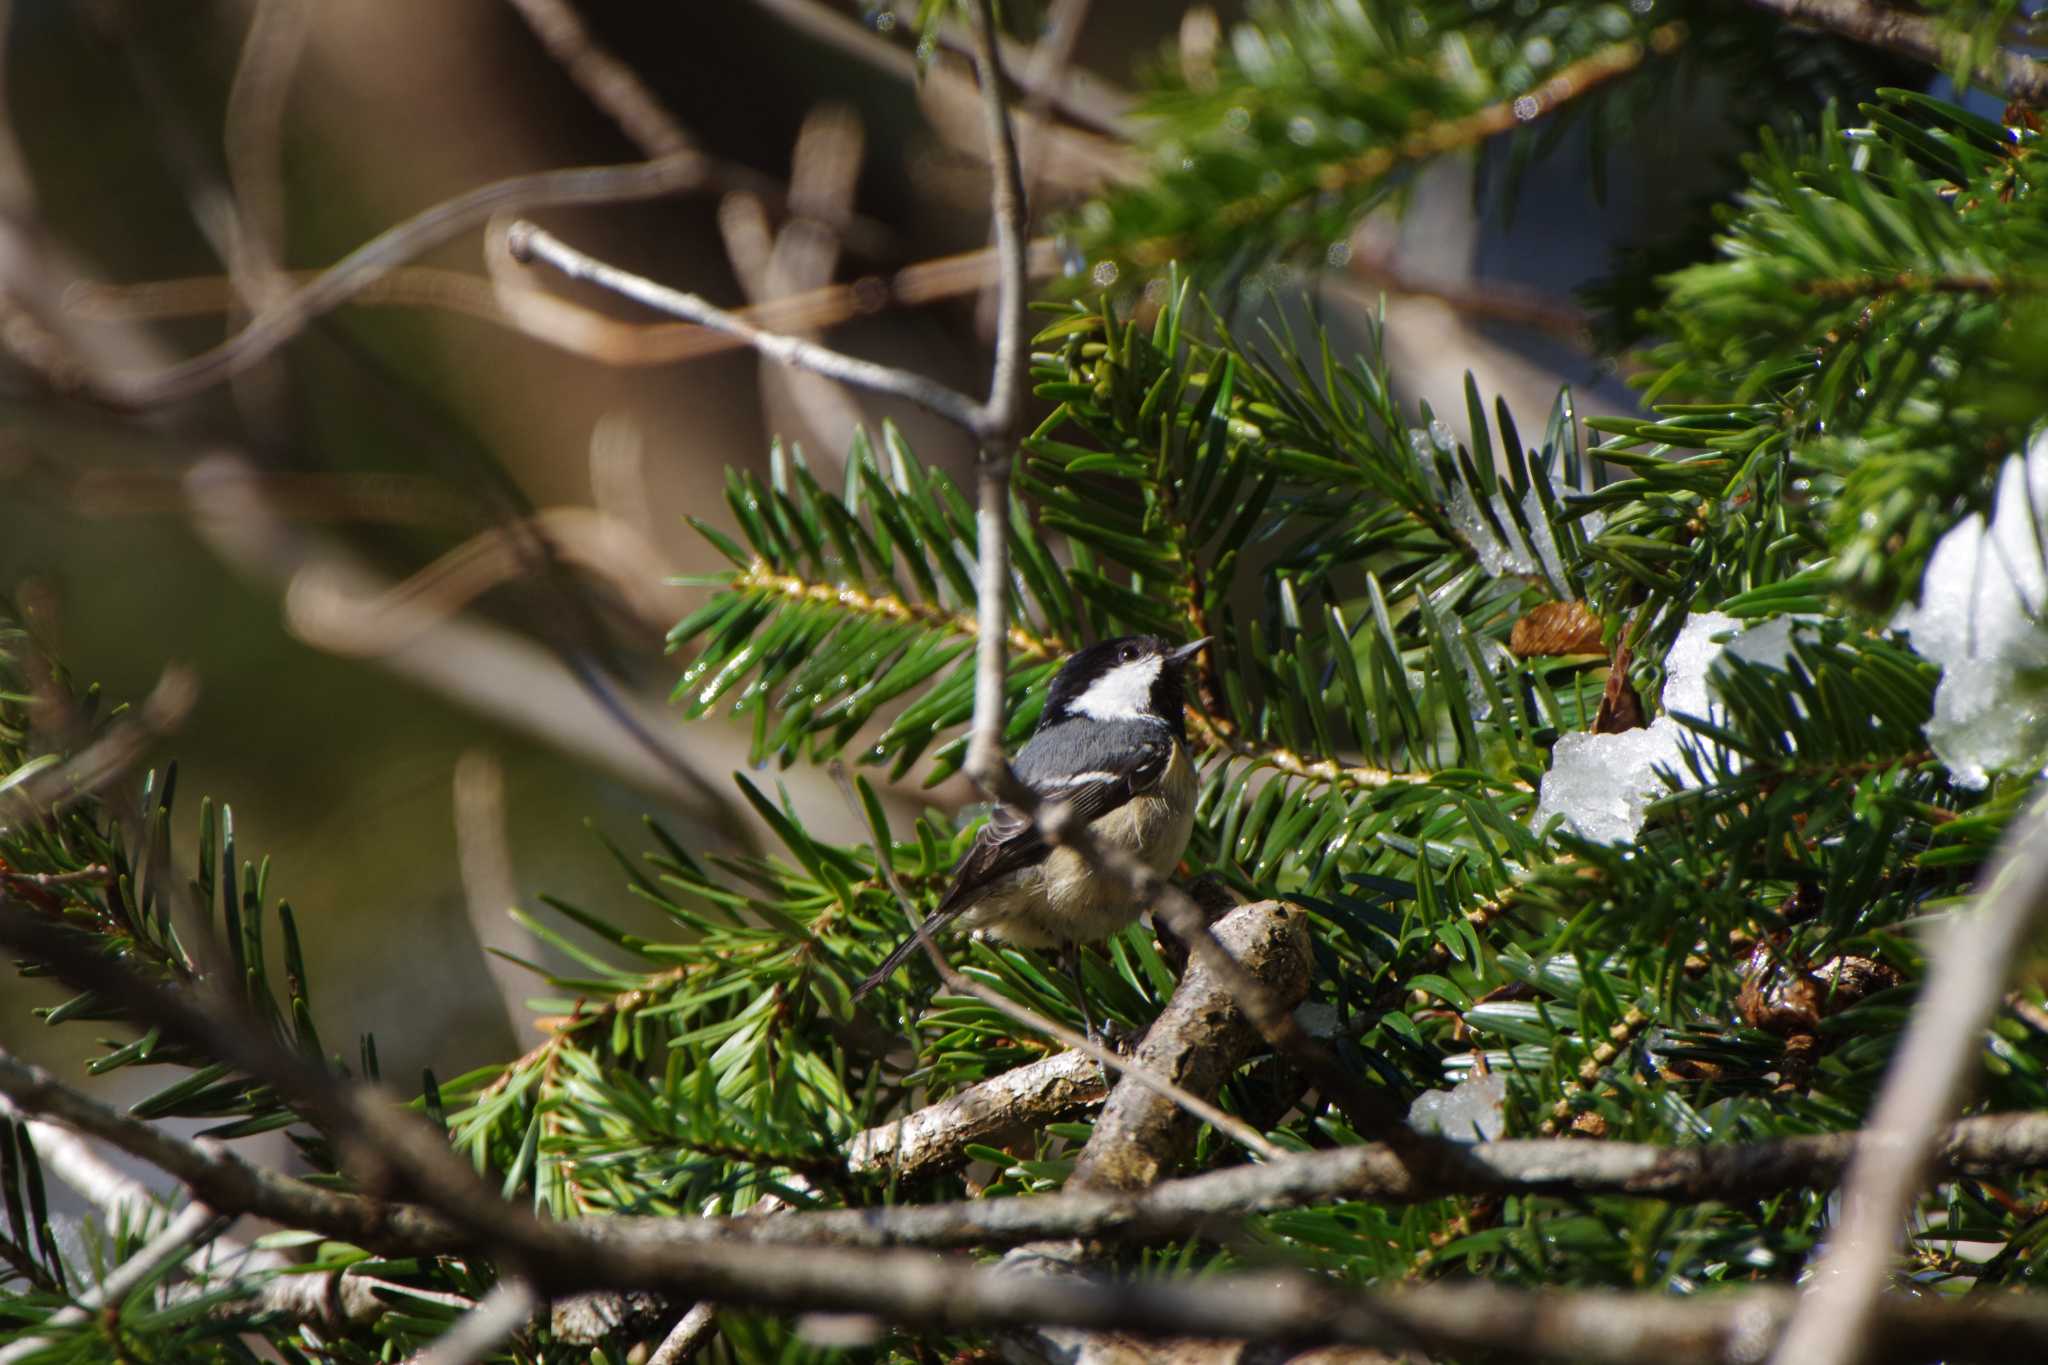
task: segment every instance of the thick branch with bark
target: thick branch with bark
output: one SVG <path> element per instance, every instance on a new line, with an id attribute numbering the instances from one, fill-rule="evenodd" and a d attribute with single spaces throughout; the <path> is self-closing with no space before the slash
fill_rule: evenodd
<path id="1" fill-rule="evenodd" d="M 1866 44 L 1921 61 L 1946 71 L 1967 64 L 1973 81 L 2011 100 L 2038 105 L 2048 101 L 2048 65 L 2010 51 L 1997 51 L 1985 66 L 1970 65 L 1971 38 L 1932 15 L 1865 0 L 1748 0 L 1756 8 Z"/>
<path id="2" fill-rule="evenodd" d="M 1451 1157 L 1425 1179 L 1386 1145 L 1370 1144 L 1227 1168 L 1158 1184 L 1149 1191 L 1085 1190 L 1010 1199 L 783 1213 L 773 1218 L 619 1220 L 593 1225 L 591 1238 L 635 1243 L 967 1247 L 1067 1237 L 1155 1240 L 1194 1235 L 1257 1213 L 1335 1202 L 1410 1203 L 1458 1194 L 1630 1195 L 1689 1203 L 1762 1199 L 1792 1189 L 1835 1185 L 1861 1139 L 1850 1132 L 1755 1143 L 1686 1147 L 1566 1140 L 1508 1140 L 1453 1147 Z M 450 1219 L 418 1205 L 337 1193 L 246 1163 L 217 1145 L 188 1142 L 78 1094 L 46 1072 L 0 1054 L 0 1091 L 22 1108 L 158 1166 L 220 1211 L 253 1214 L 395 1255 L 443 1255 L 465 1246 L 463 1233 Z M 1941 1132 L 1933 1167 L 1942 1176 L 1978 1176 L 2048 1167 L 2048 1114 L 2024 1113 L 1966 1119 Z M 923 1174 L 957 1153 L 951 1133 L 997 1133 L 977 1116 L 989 1101 L 969 1091 L 902 1121 L 911 1133 L 946 1132 L 947 1142 L 902 1148 L 925 1164 L 906 1173 Z M 1086 1104 L 1076 1073 L 1095 1064 L 1071 1052 L 1011 1072 L 1031 1075 L 1029 1090 L 1071 1095 L 1076 1108 Z M 857 1138 L 848 1160 L 854 1169 L 880 1172 L 890 1128 Z"/>
<path id="3" fill-rule="evenodd" d="M 1204 965 L 1194 962 L 1137 1050 L 1135 1059 L 1151 1071 L 1166 1075 L 1186 1089 L 1207 1099 L 1262 1043 L 1228 989 Z M 1191 1116 L 1167 1098 L 1127 1078 L 1111 1094 L 1067 1185 L 1069 1190 L 1136 1190 L 1153 1186 L 1177 1164 L 1193 1134 Z M 1227 951 L 1283 1004 L 1297 1004 L 1309 988 L 1311 957 L 1304 913 L 1279 902 L 1265 902 L 1233 910 L 1213 930 Z"/>
<path id="4" fill-rule="evenodd" d="M 1068 1050 L 1001 1074 L 908 1115 L 856 1134 L 847 1147 L 847 1168 L 854 1174 L 894 1172 L 905 1178 L 915 1178 L 961 1162 L 965 1145 L 998 1141 L 1003 1135 L 1069 1117 L 1102 1100 L 1109 1090 L 1102 1066 L 1080 1050 Z"/>

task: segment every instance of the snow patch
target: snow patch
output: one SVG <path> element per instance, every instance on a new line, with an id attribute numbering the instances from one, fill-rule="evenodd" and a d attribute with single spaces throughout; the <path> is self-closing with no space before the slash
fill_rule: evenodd
<path id="1" fill-rule="evenodd" d="M 1492 1141 L 1501 1137 L 1505 1128 L 1506 1075 L 1499 1071 L 1480 1076 L 1472 1076 L 1448 1090 L 1429 1090 L 1418 1095 L 1411 1105 L 1407 1124 L 1418 1133 L 1437 1134 L 1455 1141 Z"/>
<path id="2" fill-rule="evenodd" d="M 2034 437 L 2024 456 L 2011 457 L 2002 468 L 1989 525 L 1979 513 L 1963 518 L 1938 541 L 1923 576 L 1919 605 L 1902 608 L 1892 622 L 1920 655 L 1943 668 L 1926 734 L 1934 752 L 1961 785 L 1982 788 L 1994 771 L 2035 764 L 2048 744 L 2048 631 L 2042 628 L 2048 597 L 2048 431 Z"/>
<path id="3" fill-rule="evenodd" d="M 1791 653 L 1800 618 L 1784 616 L 1744 630 L 1738 619 L 1719 612 L 1698 612 L 1689 617 L 1665 658 L 1666 681 L 1661 693 L 1662 714 L 1647 727 L 1616 734 L 1573 733 L 1561 737 L 1552 750 L 1552 767 L 1543 780 L 1532 824 L 1540 830 L 1553 815 L 1562 815 L 1567 825 L 1583 839 L 1610 844 L 1630 841 L 1641 831 L 1649 805 L 1671 791 L 1658 769 L 1669 770 L 1681 790 L 1699 783 L 1684 761 L 1681 740 L 1688 732 L 1673 716 L 1683 714 L 1720 724 L 1725 717 L 1709 686 L 1709 670 L 1724 651 L 1755 666 L 1782 669 Z M 1740 631 L 1727 641 L 1714 638 Z"/>

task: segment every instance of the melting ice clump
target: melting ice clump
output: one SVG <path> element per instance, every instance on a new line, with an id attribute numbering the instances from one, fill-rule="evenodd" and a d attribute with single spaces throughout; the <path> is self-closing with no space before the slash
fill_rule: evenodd
<path id="1" fill-rule="evenodd" d="M 1511 491 L 1504 486 L 1489 499 L 1502 531 L 1497 533 L 1470 489 L 1461 482 L 1451 491 L 1446 509 L 1456 527 L 1471 545 L 1488 573 L 1498 578 L 1504 574 L 1534 575 L 1540 572 L 1561 587 L 1569 582 L 1537 489 L 1532 485 L 1522 496 L 1518 505 L 1530 529 L 1526 538 L 1508 510 Z M 1579 525 L 1586 538 L 1596 537 L 1604 526 L 1604 516 L 1591 512 L 1580 519 Z M 1553 478 L 1552 487 L 1559 502 L 1575 490 Z"/>
<path id="2" fill-rule="evenodd" d="M 1571 733 L 1561 737 L 1553 748 L 1551 769 L 1543 780 L 1532 825 L 1540 830 L 1553 814 L 1559 814 L 1582 839 L 1613 844 L 1634 839 L 1645 821 L 1648 806 L 1670 791 L 1657 769 L 1670 769 L 1681 787 L 1698 785 L 1682 756 L 1680 739 L 1686 732 L 1674 713 L 1720 722 L 1722 714 L 1709 689 L 1708 670 L 1723 651 L 1757 666 L 1782 668 L 1800 620 L 1785 616 L 1745 630 L 1724 643 L 1713 638 L 1740 629 L 1739 620 L 1718 612 L 1698 612 L 1689 617 L 1665 659 L 1666 680 L 1660 697 L 1664 713 L 1647 727 L 1616 734 Z"/>
<path id="3" fill-rule="evenodd" d="M 2034 763 L 2048 744 L 2048 632 L 2043 629 L 2044 609 L 2048 609 L 2048 573 L 2038 527 L 2048 525 L 2048 432 L 2034 437 L 2024 457 L 2014 456 L 2003 465 L 1989 526 L 1975 513 L 1951 528 L 1937 543 L 1924 574 L 1919 604 L 1902 609 L 1891 624 L 1909 637 L 1913 650 L 1943 668 L 1926 734 L 1934 752 L 1963 786 L 1983 787 L 1993 771 Z"/>
<path id="4" fill-rule="evenodd" d="M 1419 1133 L 1436 1134 L 1455 1141 L 1491 1141 L 1501 1137 L 1505 1126 L 1506 1077 L 1503 1072 L 1470 1077 L 1449 1090 L 1431 1090 L 1423 1092 L 1412 1102 L 1408 1117 L 1408 1126 Z"/>
<path id="5" fill-rule="evenodd" d="M 1504 484 L 1488 501 L 1502 532 L 1497 532 L 1470 488 L 1459 480 L 1446 492 L 1431 450 L 1450 454 L 1456 450 L 1455 437 L 1441 420 L 1433 420 L 1427 428 L 1411 428 L 1408 433 L 1411 450 L 1428 486 L 1443 499 L 1451 522 L 1474 550 L 1486 572 L 1493 576 L 1544 574 L 1560 588 L 1569 582 L 1539 494 L 1533 485 L 1520 497 L 1519 508 L 1531 531 L 1525 537 L 1508 510 L 1512 493 Z M 1578 522 L 1582 534 L 1589 539 L 1599 534 L 1606 521 L 1601 513 L 1587 513 Z M 1559 504 L 1577 490 L 1553 476 L 1550 485 Z"/>

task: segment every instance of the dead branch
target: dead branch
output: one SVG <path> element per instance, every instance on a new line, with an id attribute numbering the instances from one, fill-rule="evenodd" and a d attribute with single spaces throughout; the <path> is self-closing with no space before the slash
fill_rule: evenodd
<path id="1" fill-rule="evenodd" d="M 1947 72 L 1964 66 L 1973 81 L 2007 99 L 2037 105 L 2048 102 L 2048 65 L 2010 50 L 1997 50 L 1982 66 L 1971 63 L 1972 37 L 1963 27 L 1944 22 L 1944 17 L 1862 0 L 1748 0 L 1755 8 L 1917 60 Z"/>
<path id="2" fill-rule="evenodd" d="M 1069 1050 L 1011 1070 L 901 1118 L 856 1134 L 847 1145 L 847 1169 L 854 1174 L 893 1172 L 909 1180 L 960 1162 L 966 1144 L 999 1141 L 1004 1135 L 1069 1117 L 1100 1101 L 1110 1091 L 1101 1065 L 1080 1050 Z"/>
<path id="3" fill-rule="evenodd" d="M 1198 1095 L 1210 1098 L 1262 1042 L 1228 991 L 1202 963 L 1191 963 L 1172 997 L 1136 1051 L 1135 1060 Z M 1070 1190 L 1137 1190 L 1152 1187 L 1174 1167 L 1193 1135 L 1185 1110 L 1153 1091 L 1126 1079 L 1113 1090 L 1066 1187 Z M 1213 928 L 1220 943 L 1284 1005 L 1298 1003 L 1309 985 L 1311 961 L 1304 914 L 1276 901 L 1238 907 Z"/>

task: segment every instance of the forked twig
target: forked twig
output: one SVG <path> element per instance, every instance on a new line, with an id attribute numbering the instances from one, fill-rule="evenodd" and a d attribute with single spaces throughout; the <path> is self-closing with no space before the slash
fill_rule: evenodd
<path id="1" fill-rule="evenodd" d="M 385 230 L 331 266 L 310 283 L 255 315 L 244 329 L 217 346 L 153 373 L 100 375 L 101 397 L 120 406 L 145 407 L 186 399 L 249 368 L 295 337 L 310 321 L 339 306 L 390 268 L 485 223 L 495 214 L 583 204 L 611 204 L 668 195 L 702 185 L 708 175 L 706 159 L 689 152 L 658 161 L 617 166 L 548 171 L 496 181 L 440 203 Z"/>

